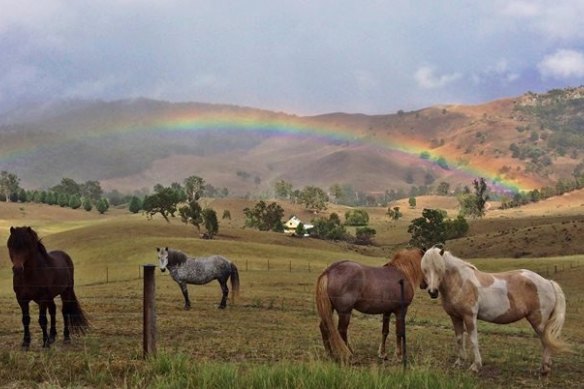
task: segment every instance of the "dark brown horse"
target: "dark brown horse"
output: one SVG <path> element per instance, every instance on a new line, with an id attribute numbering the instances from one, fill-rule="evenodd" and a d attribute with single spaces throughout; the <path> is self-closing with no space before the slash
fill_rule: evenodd
<path id="1" fill-rule="evenodd" d="M 321 319 L 320 328 L 325 348 L 331 356 L 337 358 L 343 362 L 347 362 L 352 353 L 348 344 L 347 331 L 353 309 L 366 314 L 383 314 L 382 335 L 378 353 L 380 358 L 387 358 L 385 346 L 389 328 L 389 320 L 392 313 L 396 316 L 396 356 L 401 357 L 403 351 L 400 338 L 405 326 L 404 320 L 408 307 L 413 299 L 415 286 L 419 285 L 423 278 L 420 262 L 424 252 L 418 249 L 405 249 L 396 253 L 393 259 L 385 265 L 380 267 L 372 267 L 346 260 L 333 263 L 319 276 L 316 287 L 316 306 Z M 404 282 L 404 297 L 402 305 L 401 299 L 400 280 Z M 338 329 L 334 326 L 333 311 L 338 313 Z"/>
<path id="2" fill-rule="evenodd" d="M 22 321 L 24 329 L 23 349 L 28 349 L 31 339 L 29 328 L 30 321 L 29 302 L 34 300 L 39 306 L 39 323 L 43 333 L 43 347 L 48 347 L 55 341 L 56 307 L 54 299 L 57 295 L 61 295 L 64 324 L 64 342 L 70 342 L 70 331 L 74 333 L 83 333 L 88 326 L 88 322 L 84 313 L 80 306 L 73 289 L 74 283 L 74 270 L 72 261 L 69 255 L 62 251 L 54 251 L 48 252 L 35 231 L 29 227 L 11 227 L 7 244 L 11 260 L 13 264 L 13 288 L 22 311 Z M 50 332 L 47 331 L 47 309 L 50 315 Z"/>

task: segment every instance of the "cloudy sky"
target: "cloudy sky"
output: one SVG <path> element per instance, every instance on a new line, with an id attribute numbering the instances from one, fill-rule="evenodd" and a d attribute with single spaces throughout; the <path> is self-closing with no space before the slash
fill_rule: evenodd
<path id="1" fill-rule="evenodd" d="M 241 0 L 0 0 L 0 112 L 31 102 L 75 98 L 110 100 L 143 97 L 173 101 L 192 101 L 244 105 L 305 115 L 340 111 L 373 114 L 418 109 L 434 104 L 451 103 L 475 104 L 499 98 L 584 84 L 584 1 L 580 0 L 377 0 Z"/>

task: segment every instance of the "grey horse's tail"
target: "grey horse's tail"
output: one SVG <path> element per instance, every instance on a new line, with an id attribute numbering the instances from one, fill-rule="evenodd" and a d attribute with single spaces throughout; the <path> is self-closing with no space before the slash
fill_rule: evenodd
<path id="1" fill-rule="evenodd" d="M 232 299 L 239 296 L 239 288 L 240 284 L 239 273 L 237 267 L 232 261 L 231 266 L 231 271 L 230 275 L 231 283 L 232 295 Z"/>

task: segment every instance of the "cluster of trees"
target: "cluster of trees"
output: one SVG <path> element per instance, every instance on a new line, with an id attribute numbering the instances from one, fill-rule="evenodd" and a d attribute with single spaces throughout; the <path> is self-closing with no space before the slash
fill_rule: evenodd
<path id="1" fill-rule="evenodd" d="M 438 243 L 445 243 L 446 240 L 458 238 L 463 236 L 468 232 L 469 226 L 464 216 L 459 214 L 454 220 L 447 217 L 447 211 L 436 209 L 423 209 L 421 217 L 412 220 L 407 232 L 411 234 L 410 245 L 421 248 L 428 248 Z"/>
<path id="2" fill-rule="evenodd" d="M 103 191 L 98 181 L 87 181 L 84 183 L 78 183 L 74 180 L 70 178 L 63 178 L 59 184 L 52 187 L 47 190 L 26 190 L 20 186 L 20 179 L 13 173 L 2 171 L 0 174 L 0 201 L 25 202 L 31 202 L 52 205 L 57 205 L 74 209 L 82 208 L 87 211 L 91 211 L 95 207 L 97 211 L 103 214 L 109 209 L 110 204 L 106 197 L 104 197 Z"/>
<path id="3" fill-rule="evenodd" d="M 367 227 L 369 220 L 369 214 L 364 210 L 356 209 L 345 212 L 345 222 L 343 223 L 337 213 L 332 213 L 328 217 L 317 217 L 312 220 L 313 228 L 309 231 L 311 237 L 327 240 L 346 241 L 361 244 L 371 244 L 376 232 L 374 229 Z M 277 202 L 268 203 L 260 199 L 253 207 L 243 209 L 246 218 L 245 223 L 245 227 L 255 228 L 261 231 L 268 231 L 283 232 L 283 225 L 284 209 Z M 299 224 L 296 232 L 296 236 L 304 236 L 304 226 Z M 346 226 L 357 226 L 355 236 L 353 236 L 347 231 Z"/>
<path id="4" fill-rule="evenodd" d="M 205 192 L 206 184 L 203 178 L 196 176 L 191 176 L 184 179 L 183 184 L 177 183 L 173 183 L 168 187 L 158 184 L 154 188 L 154 194 L 145 196 L 139 208 L 139 199 L 134 199 L 129 203 L 131 208 L 133 203 L 136 207 L 129 209 L 133 212 L 138 212 L 142 210 L 148 218 L 152 218 L 154 215 L 159 214 L 169 223 L 169 217 L 175 217 L 176 212 L 178 212 L 182 221 L 186 224 L 191 224 L 200 232 L 203 226 L 205 229 L 204 237 L 212 239 L 219 232 L 219 224 L 216 212 L 214 209 L 208 207 L 204 208 L 199 204 L 199 200 Z"/>

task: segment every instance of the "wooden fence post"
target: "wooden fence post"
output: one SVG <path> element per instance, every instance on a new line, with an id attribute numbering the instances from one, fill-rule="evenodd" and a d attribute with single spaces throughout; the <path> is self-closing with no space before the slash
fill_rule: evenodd
<path id="1" fill-rule="evenodd" d="M 154 271 L 156 266 L 152 264 L 143 265 L 144 269 L 143 321 L 143 346 L 144 358 L 146 358 L 150 355 L 156 354 L 156 322 L 155 299 L 155 284 Z"/>

